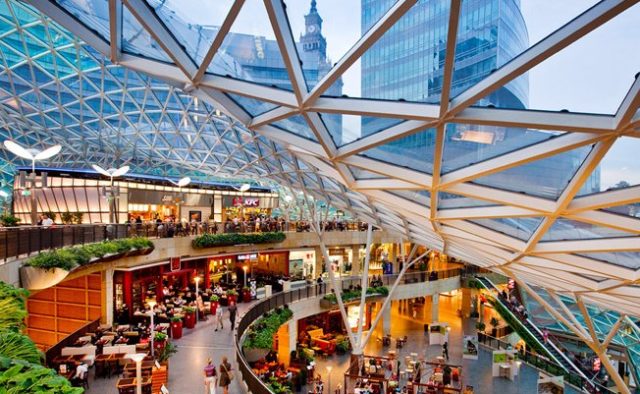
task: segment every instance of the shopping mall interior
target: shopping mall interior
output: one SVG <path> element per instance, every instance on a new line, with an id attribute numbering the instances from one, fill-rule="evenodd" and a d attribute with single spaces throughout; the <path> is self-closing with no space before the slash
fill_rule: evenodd
<path id="1" fill-rule="evenodd" d="M 0 393 L 175 394 L 393 394 L 640 393 L 640 82 L 640 0 L 0 0 Z"/>

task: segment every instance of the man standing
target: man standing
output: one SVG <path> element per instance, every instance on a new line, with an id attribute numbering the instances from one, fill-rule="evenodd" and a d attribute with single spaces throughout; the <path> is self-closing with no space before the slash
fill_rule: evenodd
<path id="1" fill-rule="evenodd" d="M 231 302 L 228 307 L 229 314 L 229 318 L 231 323 L 231 330 L 232 332 L 235 328 L 235 322 L 237 310 L 237 307 L 235 302 Z"/>
<path id="2" fill-rule="evenodd" d="M 46 228 L 52 226 L 54 223 L 52 219 L 47 215 L 43 215 L 42 226 Z"/>

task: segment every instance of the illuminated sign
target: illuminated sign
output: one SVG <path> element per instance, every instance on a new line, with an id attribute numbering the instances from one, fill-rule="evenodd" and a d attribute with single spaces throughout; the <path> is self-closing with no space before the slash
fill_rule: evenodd
<path id="1" fill-rule="evenodd" d="M 172 257 L 170 260 L 170 267 L 171 271 L 177 271 L 181 269 L 181 257 Z"/>
<path id="2" fill-rule="evenodd" d="M 241 261 L 246 260 L 251 260 L 259 258 L 257 254 L 247 254 L 245 255 L 239 255 L 238 254 L 237 259 Z"/>
<path id="3" fill-rule="evenodd" d="M 241 206 L 250 207 L 259 207 L 260 199 L 258 198 L 243 198 L 239 196 L 238 197 L 234 197 L 232 201 L 232 205 L 235 207 L 243 207 Z"/>

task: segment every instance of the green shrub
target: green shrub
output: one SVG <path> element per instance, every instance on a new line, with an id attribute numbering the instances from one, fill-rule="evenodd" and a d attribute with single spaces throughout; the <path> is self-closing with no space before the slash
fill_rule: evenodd
<path id="1" fill-rule="evenodd" d="M 195 249 L 221 246 L 226 246 L 242 244 L 280 243 L 286 239 L 285 233 L 279 232 L 268 232 L 266 233 L 234 233 L 212 234 L 205 234 L 197 237 L 192 241 L 192 245 Z"/>
<path id="2" fill-rule="evenodd" d="M 13 227 L 17 225 L 20 220 L 20 219 L 12 215 L 6 214 L 0 216 L 0 224 L 5 227 Z"/>
<path id="3" fill-rule="evenodd" d="M 15 359 L 19 359 L 34 363 L 41 363 L 43 360 L 43 355 L 30 338 L 18 332 L 6 330 L 0 330 L 0 356 Z"/>
<path id="4" fill-rule="evenodd" d="M 266 349 L 273 349 L 273 338 L 281 325 L 282 325 L 292 318 L 293 312 L 288 308 L 282 308 L 279 313 L 272 312 L 267 314 L 253 323 L 252 327 L 248 330 L 248 334 L 243 344 L 243 346 L 247 348 Z"/>
<path id="5" fill-rule="evenodd" d="M 157 356 L 158 362 L 162 363 L 167 361 L 173 354 L 177 353 L 177 349 L 176 345 L 171 342 L 167 342 L 167 343 L 157 354 Z"/>
<path id="6" fill-rule="evenodd" d="M 74 216 L 71 212 L 67 211 L 65 212 L 60 214 L 61 219 L 64 224 L 71 224 L 73 221 Z"/>
<path id="7" fill-rule="evenodd" d="M 154 337 L 154 341 L 159 341 L 157 342 L 166 341 L 168 337 L 168 335 L 167 334 L 160 332 L 156 332 Z"/>
<path id="8" fill-rule="evenodd" d="M 82 266 L 90 263 L 93 258 L 100 259 L 109 254 L 121 254 L 129 251 L 153 248 L 153 242 L 145 238 L 130 238 L 103 242 L 68 248 L 63 248 L 47 252 L 41 252 L 36 256 L 27 260 L 24 265 L 48 270 L 56 268 L 60 268 L 69 271 L 78 266 Z"/>
<path id="9" fill-rule="evenodd" d="M 44 393 L 67 394 L 80 394 L 84 392 L 83 388 L 73 387 L 67 379 L 59 375 L 53 370 L 38 364 L 30 363 L 26 361 L 18 359 L 12 359 L 5 357 L 0 357 L 0 385 L 2 393 Z"/>
<path id="10" fill-rule="evenodd" d="M 343 302 L 348 302 L 357 299 L 361 297 L 361 290 L 355 290 L 351 291 L 347 290 L 342 292 L 342 298 Z M 386 296 L 390 293 L 386 286 L 379 286 L 377 287 L 368 287 L 366 293 L 368 295 L 377 295 Z M 333 303 L 337 303 L 337 299 L 336 294 L 333 293 L 325 295 L 325 296 L 322 298 Z"/>
<path id="11" fill-rule="evenodd" d="M 217 302 L 219 301 L 219 297 L 216 295 L 212 295 L 210 298 L 210 302 Z"/>

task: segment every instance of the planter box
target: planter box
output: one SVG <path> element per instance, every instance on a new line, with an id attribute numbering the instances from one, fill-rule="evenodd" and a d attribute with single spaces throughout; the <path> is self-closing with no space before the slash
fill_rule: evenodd
<path id="1" fill-rule="evenodd" d="M 211 302 L 210 305 L 210 314 L 215 317 L 217 309 L 219 306 L 219 302 Z"/>
<path id="2" fill-rule="evenodd" d="M 182 321 L 178 321 L 180 322 L 171 322 L 171 335 L 173 339 L 179 339 L 182 337 L 183 329 L 183 325 Z"/>
<path id="3" fill-rule="evenodd" d="M 42 290 L 54 286 L 66 278 L 69 272 L 60 268 L 48 269 L 50 270 L 35 267 L 23 266 L 20 270 L 21 283 L 23 287 L 29 290 Z"/>
<path id="4" fill-rule="evenodd" d="M 187 313 L 184 315 L 184 319 L 185 327 L 191 329 L 193 329 L 194 328 L 196 323 L 195 316 L 195 312 L 191 312 L 193 313 Z"/>
<path id="5" fill-rule="evenodd" d="M 243 348 L 243 353 L 245 357 L 246 360 L 251 363 L 259 360 L 265 357 L 269 353 L 269 349 L 248 348 L 244 347 Z"/>

